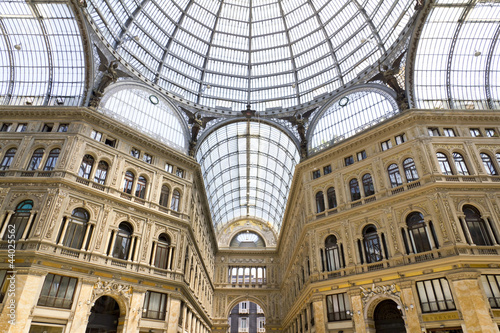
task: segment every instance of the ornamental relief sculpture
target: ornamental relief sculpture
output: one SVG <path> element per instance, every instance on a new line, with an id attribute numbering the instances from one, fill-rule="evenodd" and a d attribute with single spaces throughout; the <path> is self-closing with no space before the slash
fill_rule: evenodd
<path id="1" fill-rule="evenodd" d="M 91 303 L 93 303 L 100 297 L 104 295 L 112 295 L 120 297 L 121 299 L 125 299 L 128 302 L 130 302 L 132 288 L 130 285 L 118 283 L 114 281 L 102 281 L 100 277 L 99 277 L 94 285 L 91 298 Z"/>
<path id="2" fill-rule="evenodd" d="M 375 286 L 374 282 L 371 288 L 365 288 L 361 286 L 360 285 L 361 294 L 361 298 L 364 306 L 365 305 L 373 298 L 373 297 L 381 295 L 393 296 L 394 297 L 400 298 L 400 291 L 398 291 L 395 284 L 387 285 Z"/>

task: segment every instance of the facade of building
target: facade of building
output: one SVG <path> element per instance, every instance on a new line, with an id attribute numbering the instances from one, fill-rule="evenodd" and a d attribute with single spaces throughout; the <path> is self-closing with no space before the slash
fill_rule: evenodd
<path id="1" fill-rule="evenodd" d="M 500 332 L 500 91 L 498 81 L 500 58 L 500 5 L 495 1 L 255 1 L 35 1 L 0 2 L 0 137 L 0 331 L 11 333 L 176 333 L 263 333 Z"/>

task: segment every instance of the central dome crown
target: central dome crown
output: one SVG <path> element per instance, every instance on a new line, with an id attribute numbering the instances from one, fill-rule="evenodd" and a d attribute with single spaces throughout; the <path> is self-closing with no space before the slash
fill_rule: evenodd
<path id="1" fill-rule="evenodd" d="M 222 110 L 243 110 L 248 103 L 258 112 L 273 108 L 287 108 L 307 103 L 348 83 L 367 67 L 376 63 L 400 35 L 413 13 L 413 0 L 395 1 L 363 0 L 169 0 L 117 0 L 111 1 L 91 0 L 86 10 L 96 29 L 119 56 L 151 82 L 189 102 Z"/>

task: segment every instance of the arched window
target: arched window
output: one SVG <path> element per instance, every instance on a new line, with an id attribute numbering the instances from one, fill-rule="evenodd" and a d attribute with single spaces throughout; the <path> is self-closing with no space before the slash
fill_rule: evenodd
<path id="1" fill-rule="evenodd" d="M 85 235 L 87 228 L 87 224 L 89 220 L 89 215 L 87 211 L 81 208 L 76 208 L 72 213 L 72 214 L 68 221 L 66 221 L 67 227 L 62 226 L 63 230 L 66 229 L 64 236 L 63 243 L 64 246 L 69 247 L 76 249 L 80 249 L 82 248 Z"/>
<path id="2" fill-rule="evenodd" d="M 403 167 L 407 181 L 408 182 L 410 182 L 418 180 L 419 178 L 415 163 L 413 159 L 412 158 L 408 158 L 403 161 Z"/>
<path id="3" fill-rule="evenodd" d="M 483 164 L 487 173 L 490 175 L 498 175 L 498 173 L 493 162 L 491 158 L 488 154 L 484 153 L 481 153 L 480 155 L 483 162 Z"/>
<path id="4" fill-rule="evenodd" d="M 469 172 L 466 164 L 462 155 L 459 153 L 454 152 L 453 154 L 452 154 L 456 169 L 458 174 L 461 175 L 469 175 Z"/>
<path id="5" fill-rule="evenodd" d="M 147 181 L 145 177 L 141 176 L 140 176 L 137 183 L 136 188 L 135 196 L 140 197 L 138 198 L 145 199 Z"/>
<path id="6" fill-rule="evenodd" d="M 156 249 L 154 264 L 155 267 L 163 269 L 170 269 L 170 261 L 173 256 L 170 252 L 174 252 L 170 245 L 171 245 L 170 238 L 166 234 L 161 234 L 159 237 Z"/>
<path id="7" fill-rule="evenodd" d="M 325 271 L 334 271 L 340 269 L 344 266 L 342 255 L 336 238 L 334 235 L 331 235 L 326 238 L 325 243 Z"/>
<path id="8" fill-rule="evenodd" d="M 83 158 L 78 174 L 78 176 L 87 179 L 89 179 L 92 169 L 94 163 L 94 159 L 91 155 L 87 154 Z"/>
<path id="9" fill-rule="evenodd" d="M 366 261 L 368 263 L 372 263 L 380 261 L 383 259 L 382 254 L 382 250 L 381 245 L 377 231 L 376 227 L 373 225 L 369 225 L 364 228 L 363 233 L 363 239 Z"/>
<path id="10" fill-rule="evenodd" d="M 413 246 L 414 253 L 418 253 L 428 251 L 432 249 L 428 232 L 425 224 L 424 219 L 422 214 L 418 212 L 412 212 L 407 216 L 406 221 L 407 226 L 411 245 Z"/>
<path id="11" fill-rule="evenodd" d="M 132 188 L 134 181 L 135 177 L 134 175 L 131 171 L 127 171 L 125 174 L 123 188 L 123 192 L 130 194 L 132 193 Z"/>
<path id="12" fill-rule="evenodd" d="M 12 162 L 17 151 L 17 149 L 16 148 L 12 148 L 8 150 L 7 150 L 2 161 L 0 165 L 0 170 L 8 170 Z"/>
<path id="13" fill-rule="evenodd" d="M 317 213 L 323 212 L 325 209 L 325 205 L 323 193 L 322 191 L 318 191 L 316 195 L 316 203 Z"/>
<path id="14" fill-rule="evenodd" d="M 481 218 L 481 214 L 479 212 L 475 207 L 469 205 L 463 206 L 463 211 L 465 218 L 466 224 L 470 234 L 472 243 L 476 245 L 481 245 L 486 246 L 493 245 L 489 234 L 487 228 L 485 221 Z"/>
<path id="15" fill-rule="evenodd" d="M 60 153 L 60 149 L 58 148 L 54 148 L 56 149 L 52 149 L 49 154 L 47 159 L 43 170 L 46 171 L 52 171 L 55 167 Z"/>
<path id="16" fill-rule="evenodd" d="M 337 205 L 335 189 L 334 187 L 330 187 L 327 191 L 327 197 L 328 205 L 328 209 L 332 209 L 336 207 L 337 207 Z"/>
<path id="17" fill-rule="evenodd" d="M 39 168 L 40 164 L 44 154 L 44 150 L 43 148 L 39 148 L 34 151 L 30 160 L 27 170 L 31 171 L 36 170 Z"/>
<path id="18" fill-rule="evenodd" d="M 398 164 L 391 164 L 388 168 L 388 173 L 392 189 L 393 188 L 402 185 L 402 180 L 399 169 L 397 165 Z"/>
<path id="19" fill-rule="evenodd" d="M 161 191 L 159 204 L 164 207 L 168 207 L 170 191 L 169 187 L 166 185 L 162 185 Z"/>
<path id="20" fill-rule="evenodd" d="M 99 161 L 96 172 L 95 171 L 94 182 L 104 185 L 107 175 L 109 167 L 108 163 L 104 161 Z"/>
<path id="21" fill-rule="evenodd" d="M 10 235 L 9 230 L 13 228 L 8 226 L 13 224 L 15 233 L 15 240 L 21 239 L 24 233 L 28 223 L 31 213 L 33 206 L 33 200 L 25 200 L 20 203 L 16 208 L 14 213 L 11 217 L 8 223 L 7 229 L 5 231 L 3 236 L 3 240 L 8 240 Z"/>
<path id="22" fill-rule="evenodd" d="M 441 171 L 444 175 L 452 175 L 453 173 L 450 166 L 447 156 L 445 154 L 438 152 L 436 154 Z"/>
<path id="23" fill-rule="evenodd" d="M 129 258 L 128 257 L 133 230 L 133 228 L 127 222 L 122 222 L 119 226 L 118 232 L 117 232 L 114 246 L 112 256 L 116 258 L 125 260 Z"/>
<path id="24" fill-rule="evenodd" d="M 357 179 L 354 178 L 350 180 L 349 184 L 351 196 L 351 201 L 355 201 L 360 199 L 361 198 L 359 185 Z"/>
<path id="25" fill-rule="evenodd" d="M 370 196 L 374 194 L 374 188 L 373 181 L 371 175 L 367 173 L 362 178 L 363 185 L 365 197 L 366 197 Z"/>
<path id="26" fill-rule="evenodd" d="M 178 190 L 174 190 L 172 196 L 171 206 L 171 210 L 178 211 L 179 211 L 180 198 L 180 194 Z"/>
<path id="27" fill-rule="evenodd" d="M 500 165 L 500 153 L 496 153 L 496 159 L 498 164 Z"/>

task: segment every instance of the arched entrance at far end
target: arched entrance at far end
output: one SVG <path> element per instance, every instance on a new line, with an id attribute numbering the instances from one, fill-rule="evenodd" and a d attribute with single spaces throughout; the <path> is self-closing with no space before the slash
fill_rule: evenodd
<path id="1" fill-rule="evenodd" d="M 265 333 L 265 317 L 263 309 L 257 304 L 250 301 L 242 301 L 235 305 L 229 313 L 228 320 L 229 327 L 228 332 L 231 333 Z"/>
<path id="2" fill-rule="evenodd" d="M 384 300 L 377 305 L 374 312 L 374 319 L 375 323 L 376 333 L 406 333 L 405 324 L 401 312 L 398 308 L 396 303 L 391 300 Z"/>
<path id="3" fill-rule="evenodd" d="M 120 308 L 116 300 L 109 296 L 102 296 L 96 300 L 92 307 L 87 326 L 85 333 L 118 333 L 118 326 L 120 315 Z"/>

